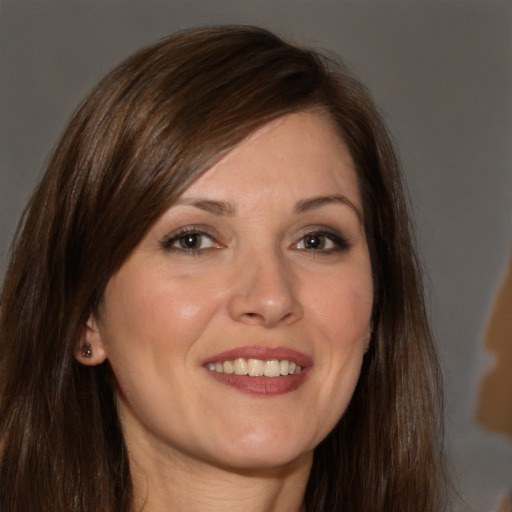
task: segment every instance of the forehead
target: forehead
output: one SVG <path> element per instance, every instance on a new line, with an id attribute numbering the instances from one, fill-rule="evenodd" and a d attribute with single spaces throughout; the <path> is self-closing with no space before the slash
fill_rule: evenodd
<path id="1" fill-rule="evenodd" d="M 226 196 L 237 203 L 246 204 L 266 202 L 271 198 L 282 201 L 288 198 L 292 201 L 298 201 L 309 195 L 325 195 L 339 193 L 346 195 L 351 201 L 360 206 L 360 200 L 356 174 L 353 162 L 347 147 L 329 119 L 323 115 L 311 112 L 299 112 L 283 116 L 263 126 L 234 148 L 196 181 L 184 192 L 182 199 L 205 196 L 222 199 Z"/>

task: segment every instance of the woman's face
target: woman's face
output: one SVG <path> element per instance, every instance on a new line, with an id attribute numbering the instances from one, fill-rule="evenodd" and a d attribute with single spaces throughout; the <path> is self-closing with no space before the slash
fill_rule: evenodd
<path id="1" fill-rule="evenodd" d="M 118 407 L 129 451 L 156 458 L 169 455 L 234 468 L 258 468 L 282 465 L 309 456 L 345 412 L 357 381 L 370 332 L 372 285 L 370 261 L 362 220 L 362 208 L 353 163 L 347 149 L 324 116 L 304 112 L 284 116 L 255 132 L 203 175 L 158 220 L 107 285 L 99 316 L 90 319 L 87 338 L 93 349 L 92 365 L 107 357 L 117 381 Z"/>

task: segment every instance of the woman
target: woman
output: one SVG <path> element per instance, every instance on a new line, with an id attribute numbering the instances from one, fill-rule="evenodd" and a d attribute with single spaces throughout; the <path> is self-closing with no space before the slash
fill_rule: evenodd
<path id="1" fill-rule="evenodd" d="M 345 70 L 312 51 L 292 46 L 264 30 L 244 27 L 216 27 L 183 32 L 135 54 L 106 77 L 80 107 L 66 131 L 24 215 L 4 285 L 2 304 L 0 422 L 2 445 L 0 472 L 2 511 L 135 511 L 141 510 L 440 511 L 444 476 L 441 451 L 439 370 L 425 312 L 422 290 L 410 234 L 397 160 L 380 117 L 363 87 Z"/>

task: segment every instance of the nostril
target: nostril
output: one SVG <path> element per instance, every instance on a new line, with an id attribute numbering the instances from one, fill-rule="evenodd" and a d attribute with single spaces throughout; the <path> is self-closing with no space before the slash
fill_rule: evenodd
<path id="1" fill-rule="evenodd" d="M 247 312 L 249 313 L 244 313 L 243 317 L 244 317 L 247 319 L 253 320 L 255 319 L 257 320 L 262 318 L 262 315 L 252 312 Z"/>
<path id="2" fill-rule="evenodd" d="M 244 320 L 247 324 L 256 325 L 265 325 L 267 322 L 264 316 L 255 312 L 248 312 L 246 313 L 245 313 L 239 317 L 243 322 Z"/>

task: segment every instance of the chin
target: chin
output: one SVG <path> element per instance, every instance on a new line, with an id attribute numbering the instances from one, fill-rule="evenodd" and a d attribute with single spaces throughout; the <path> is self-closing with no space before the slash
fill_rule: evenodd
<path id="1" fill-rule="evenodd" d="M 263 453 L 261 451 L 257 453 L 248 452 L 243 454 L 232 455 L 221 461 L 216 461 L 215 465 L 225 468 L 231 471 L 242 472 L 260 472 L 282 470 L 290 469 L 298 465 L 305 464 L 310 465 L 313 457 L 313 451 L 308 452 L 286 453 Z"/>
<path id="2" fill-rule="evenodd" d="M 259 470 L 283 467 L 296 464 L 300 461 L 307 463 L 312 458 L 314 446 L 306 445 L 303 436 L 294 436 L 289 433 L 280 434 L 273 429 L 263 427 L 247 432 L 243 435 L 233 436 L 236 441 L 230 440 L 223 450 L 222 456 L 216 455 L 217 464 L 239 470 Z"/>

